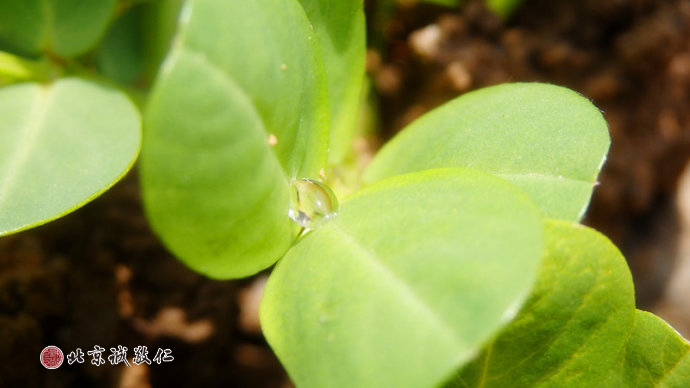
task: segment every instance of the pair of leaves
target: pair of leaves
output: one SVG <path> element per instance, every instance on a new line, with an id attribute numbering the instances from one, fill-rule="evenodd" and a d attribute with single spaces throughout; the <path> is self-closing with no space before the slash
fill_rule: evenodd
<path id="1" fill-rule="evenodd" d="M 327 83 L 314 37 L 307 26 L 300 26 L 301 8 L 294 2 L 223 4 L 209 0 L 190 2 L 174 48 L 154 89 L 149 107 L 142 170 L 146 208 L 153 227 L 169 248 L 189 266 L 214 278 L 244 277 L 271 265 L 288 249 L 297 231 L 273 238 L 271 232 L 290 230 L 290 221 L 285 218 L 289 207 L 288 182 L 295 178 L 316 177 L 318 169 L 325 165 L 328 130 Z M 582 97 L 563 87 L 533 84 L 514 84 L 494 87 L 466 95 L 420 119 L 384 148 L 363 176 L 368 183 L 396 174 L 440 167 L 472 167 L 500 175 L 529 192 L 548 217 L 578 220 L 587 204 L 608 145 L 606 125 L 599 111 Z M 289 23 L 273 19 L 280 6 L 294 15 Z M 239 135 L 254 152 L 240 153 L 236 143 Z M 249 46 L 262 44 L 271 48 L 252 55 L 236 55 L 252 52 Z M 263 19 L 271 29 L 259 29 L 255 19 Z M 212 156 L 206 148 L 212 143 L 218 151 Z M 231 39 L 244 33 L 254 39 Z M 205 140 L 198 142 L 183 140 L 189 136 Z M 215 38 L 220 35 L 231 37 L 228 41 Z M 273 203 L 264 206 L 270 193 Z M 235 109 L 252 113 L 229 113 Z"/>
<path id="2" fill-rule="evenodd" d="M 414 298 L 426 305 L 424 317 L 442 317 L 448 327 L 461 331 L 472 324 L 495 329 L 502 323 L 474 311 L 463 290 L 466 285 L 485 297 L 496 296 L 462 276 L 481 279 L 490 287 L 519 293 L 500 276 L 507 273 L 515 280 L 531 272 L 524 257 L 512 261 L 488 249 L 474 254 L 496 258 L 505 266 L 485 276 L 476 268 L 462 268 L 473 255 L 458 250 L 479 243 L 502 241 L 515 248 L 507 237 L 492 236 L 485 231 L 474 235 L 460 225 L 471 225 L 481 230 L 488 217 L 504 225 L 511 223 L 492 207 L 490 211 L 471 201 L 467 191 L 452 184 L 445 174 L 458 169 L 432 169 L 402 176 L 395 173 L 426 167 L 474 164 L 507 178 L 532 170 L 540 173 L 540 179 L 529 186 L 560 193 L 561 206 L 579 211 L 567 213 L 575 221 L 586 203 L 608 142 L 599 113 L 580 96 L 560 88 L 538 85 L 505 85 L 469 94 L 420 119 L 381 151 L 364 175 L 373 180 L 390 173 L 393 177 L 375 184 L 344 203 L 337 218 L 303 238 L 279 264 L 268 283 L 262 308 L 262 321 L 267 338 L 299 386 L 346 385 L 354 381 L 356 385 L 435 386 L 443 375 L 462 365 L 465 355 L 478 351 L 486 337 L 476 332 L 473 341 L 454 341 L 437 323 L 418 321 L 419 311 L 408 304 L 409 294 L 416 295 L 419 288 L 444 294 Z M 519 316 L 449 383 L 457 387 L 504 386 L 685 386 L 690 380 L 690 345 L 657 317 L 634 309 L 632 281 L 624 258 L 606 238 L 587 228 L 561 221 L 547 221 L 545 253 L 536 287 Z M 463 145 L 458 139 L 475 131 L 491 134 L 489 142 L 509 142 L 517 146 L 497 157 L 495 144 L 477 144 L 483 158 L 468 159 L 451 151 Z M 500 112 L 516 119 L 507 127 L 490 112 L 475 113 L 480 107 L 502 101 Z M 525 149 L 515 131 L 552 156 L 549 163 Z M 504 193 L 482 181 L 486 205 L 499 203 Z M 459 322 L 448 316 L 441 303 L 449 295 L 456 298 L 452 306 L 454 314 L 471 313 Z M 459 225 L 447 226 L 445 216 L 455 218 L 457 213 L 477 215 L 477 220 L 460 220 Z M 584 188 L 559 185 L 561 173 L 583 181 Z M 560 206 L 541 200 L 542 213 L 557 213 Z M 442 204 L 443 184 L 454 188 Z M 391 278 L 407 286 L 407 291 L 389 285 Z M 444 258 L 446 244 L 455 248 L 453 256 Z M 509 269 L 518 262 L 523 264 L 519 275 Z M 525 165 L 518 156 L 523 152 L 532 160 Z M 363 211 L 352 217 L 351 202 Z M 566 145 L 581 144 L 579 155 Z M 397 290 L 397 298 L 390 298 L 387 287 Z M 527 191 L 538 202 L 544 194 Z M 467 209 L 452 201 L 465 198 Z M 572 117 L 566 106 L 580 107 Z M 412 246 L 420 249 L 409 256 L 405 250 Z M 455 238 L 443 233 L 451 230 L 460 233 Z M 449 106 L 462 106 L 461 115 Z M 443 280 L 455 277 L 456 283 L 451 285 Z M 515 186 L 525 185 L 526 180 L 515 180 Z M 548 129 L 556 140 L 543 136 Z M 433 150 L 433 156 L 425 155 L 423 150 Z M 380 284 L 369 281 L 368 276 L 376 278 Z"/>
<path id="3" fill-rule="evenodd" d="M 102 83 L 80 78 L 63 78 L 48 84 L 24 83 L 0 88 L 0 236 L 33 227 L 59 217 L 83 205 L 110 187 L 129 170 L 137 156 L 140 144 L 140 118 L 136 108 L 123 93 Z M 116 1 L 32 0 L 22 1 L 0 0 L 0 47 L 31 56 L 45 55 L 65 57 L 77 56 L 92 48 L 100 39 L 114 10 Z"/>
<path id="4" fill-rule="evenodd" d="M 212 277 L 222 278 L 247 276 L 271 265 L 287 251 L 299 231 L 287 216 L 290 204 L 289 183 L 294 178 L 315 178 L 327 163 L 329 147 L 341 154 L 358 103 L 363 74 L 364 41 L 362 3 L 283 0 L 228 2 L 212 0 L 192 0 L 185 5 L 173 47 L 153 90 L 146 118 L 147 129 L 141 163 L 142 182 L 147 213 L 154 229 L 168 247 L 189 266 Z M 329 126 L 340 128 L 338 135 L 329 140 Z"/>
<path id="5" fill-rule="evenodd" d="M 512 318 L 511 311 L 500 299 L 525 288 L 515 287 L 521 277 L 514 274 L 531 271 L 524 256 L 501 257 L 501 252 L 471 251 L 472 242 L 490 237 L 500 241 L 511 227 L 519 227 L 519 221 L 500 211 L 495 213 L 505 229 L 484 231 L 488 219 L 476 206 L 489 200 L 473 196 L 469 186 L 480 187 L 490 182 L 476 172 L 448 169 L 398 176 L 374 185 L 343 205 L 344 219 L 338 218 L 302 239 L 279 264 L 267 285 L 261 313 L 264 332 L 298 386 L 434 386 L 473 355 L 497 326 Z M 632 280 L 623 255 L 603 236 L 587 227 L 562 221 L 544 221 L 545 250 L 536 285 L 518 316 L 445 386 L 452 387 L 478 387 L 605 386 L 630 387 L 653 386 L 685 387 L 690 379 L 690 345 L 660 319 L 651 314 L 635 310 Z M 393 202 L 415 208 L 412 202 L 430 198 L 427 189 L 460 211 L 467 211 L 480 231 L 473 230 L 442 206 L 427 205 L 418 211 L 423 222 L 391 237 L 379 222 L 367 222 L 367 228 L 385 231 L 377 233 L 356 228 L 368 214 L 406 223 L 406 219 L 385 207 Z M 453 174 L 464 183 L 453 188 L 454 193 L 443 193 L 444 182 Z M 482 264 L 480 272 L 472 263 L 472 257 L 491 257 L 497 260 Z M 504 193 L 497 180 L 488 185 L 499 198 Z M 521 238 L 530 233 L 528 224 L 528 228 L 510 232 L 512 237 Z M 460 247 L 465 249 L 444 262 L 443 255 Z M 459 196 L 470 199 L 465 203 L 453 203 Z M 408 253 L 416 249 L 425 250 L 425 255 Z M 512 202 L 513 212 L 521 206 Z"/>

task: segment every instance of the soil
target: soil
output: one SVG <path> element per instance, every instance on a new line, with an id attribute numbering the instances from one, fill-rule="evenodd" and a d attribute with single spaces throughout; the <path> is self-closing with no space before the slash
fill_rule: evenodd
<path id="1" fill-rule="evenodd" d="M 261 275 L 241 281 L 214 281 L 199 275 L 186 268 L 163 248 L 148 227 L 140 202 L 137 176 L 131 175 L 102 196 L 78 211 L 44 226 L 0 239 L 0 359 L 8 361 L 0 362 L 0 386 L 99 386 L 103 387 L 194 386 L 289 387 L 287 377 L 262 337 L 256 319 L 256 283 L 261 281 Z M 129 357 L 133 357 L 135 346 L 147 346 L 150 360 L 159 348 L 171 350 L 174 360 L 166 363 L 137 366 L 130 361 L 130 366 L 105 364 L 98 366 L 90 364 L 91 357 L 87 355 L 97 345 L 106 348 L 105 357 L 118 345 L 127 346 Z M 83 364 L 64 365 L 48 374 L 37 360 L 44 346 L 59 345 L 65 355 L 80 348 L 85 355 Z"/>
<path id="2" fill-rule="evenodd" d="M 469 0 L 459 10 L 427 5 L 400 5 L 388 25 L 370 23 L 371 39 L 376 48 L 369 51 L 368 66 L 377 95 L 384 140 L 424 112 L 464 92 L 492 84 L 511 81 L 544 81 L 567 86 L 590 98 L 605 113 L 613 140 L 609 159 L 601 175 L 586 222 L 609 236 L 629 258 L 637 288 L 639 306 L 652 306 L 660 297 L 674 266 L 680 224 L 675 205 L 678 182 L 690 155 L 690 1 L 617 0 L 605 2 L 590 0 L 527 0 L 510 21 L 503 21 L 486 10 L 481 1 Z M 255 311 L 265 273 L 240 281 L 214 281 L 193 273 L 170 255 L 150 230 L 141 207 L 135 171 L 107 193 L 76 212 L 44 226 L 0 239 L 0 361 L 0 386 L 100 386 L 104 387 L 189 386 L 288 387 L 292 385 L 261 335 Z M 151 359 L 159 348 L 172 350 L 173 362 L 138 366 L 91 365 L 87 355 L 83 364 L 66 365 L 48 374 L 37 360 L 42 348 L 57 344 L 66 354 L 79 348 L 85 353 L 99 344 L 110 355 L 110 347 L 125 346 L 131 358 L 137 345 L 147 346 Z M 370 20 L 375 21 L 376 0 L 366 3 Z"/>

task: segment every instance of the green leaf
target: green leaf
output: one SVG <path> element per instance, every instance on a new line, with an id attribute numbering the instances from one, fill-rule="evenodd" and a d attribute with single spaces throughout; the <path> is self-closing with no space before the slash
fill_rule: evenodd
<path id="1" fill-rule="evenodd" d="M 183 0 L 166 0 L 164 1 L 146 1 L 135 4 L 122 14 L 110 26 L 97 51 L 97 61 L 98 67 L 102 74 L 119 82 L 144 86 L 148 85 L 157 72 L 170 47 L 178 22 L 178 18 Z"/>
<path id="2" fill-rule="evenodd" d="M 331 117 L 330 144 L 329 162 L 333 164 L 340 162 L 349 150 L 354 135 L 364 80 L 366 43 L 365 38 L 365 24 L 362 0 L 335 1 L 329 0 L 299 0 L 311 22 L 319 42 L 324 60 L 327 75 Z"/>
<path id="3" fill-rule="evenodd" d="M 576 224 L 550 221 L 546 223 L 546 253 L 535 288 L 519 315 L 472 363 L 465 367 L 449 386 L 456 387 L 556 387 L 618 386 L 614 370 L 633 324 L 635 311 L 632 280 L 624 258 L 606 238 L 593 230 Z"/>
<path id="4" fill-rule="evenodd" d="M 199 65 L 199 69 L 214 68 L 238 84 L 256 108 L 268 133 L 275 135 L 277 144 L 272 148 L 289 177 L 318 177 L 318 172 L 325 164 L 328 139 L 328 106 L 327 83 L 319 48 L 316 39 L 309 39 L 313 32 L 303 10 L 296 0 L 231 1 L 217 0 L 191 0 L 182 14 L 183 23 L 176 47 L 169 60 L 174 63 L 176 54 L 183 52 L 197 55 L 207 63 Z"/>
<path id="5" fill-rule="evenodd" d="M 0 215 L 0 235 L 12 233 L 45 223 L 72 211 L 93 199 L 115 183 L 129 170 L 137 155 L 140 143 L 140 120 L 137 110 L 125 95 L 115 89 L 82 79 L 66 78 L 49 85 L 30 83 L 17 84 L 0 89 Z"/>
<path id="6" fill-rule="evenodd" d="M 364 180 L 370 182 L 398 174 L 431 168 L 459 166 L 475 168 L 498 175 L 524 189 L 538 205 L 546 217 L 573 220 L 580 219 L 589 202 L 591 191 L 608 149 L 609 141 L 606 123 L 598 109 L 582 96 L 566 88 L 546 84 L 530 83 L 516 83 L 489 87 L 466 94 L 425 115 L 406 128 L 383 148 L 365 171 Z"/>
<path id="7" fill-rule="evenodd" d="M 150 1 L 143 4 L 142 16 L 144 36 L 139 38 L 144 41 L 143 47 L 145 47 L 144 58 L 144 76 L 147 82 L 156 75 L 160 66 L 171 47 L 172 42 L 175 35 L 181 10 L 185 0 L 166 0 L 164 1 Z"/>
<path id="8" fill-rule="evenodd" d="M 116 0 L 87 1 L 81 0 L 0 0 L 0 47 L 4 47 L 24 54 L 35 55 L 42 51 L 48 51 L 63 57 L 72 57 L 82 54 L 95 45 L 105 31 L 108 22 L 115 8 Z"/>
<path id="9" fill-rule="evenodd" d="M 681 388 L 690 386 L 690 344 L 679 335 L 664 321 L 652 314 L 642 311 L 637 311 L 634 327 L 627 344 L 620 369 L 622 381 L 618 386 L 637 387 L 676 387 Z"/>
<path id="10" fill-rule="evenodd" d="M 520 6 L 524 0 L 486 0 L 487 6 L 491 10 L 499 15 L 504 18 L 510 17 Z"/>
<path id="11" fill-rule="evenodd" d="M 537 209 L 521 191 L 499 179 L 477 171 L 454 168 L 433 170 L 394 177 L 365 188 L 343 203 L 334 218 L 324 222 L 298 242 L 278 264 L 268 281 L 260 311 L 263 333 L 298 387 L 433 387 L 443 381 L 453 370 L 476 354 L 483 343 L 516 314 L 535 280 L 541 254 L 541 223 Z"/>
<path id="12" fill-rule="evenodd" d="M 307 39 L 313 34 L 303 10 L 296 1 L 275 0 L 255 1 L 192 0 L 183 8 L 178 36 L 157 80 L 148 108 L 141 166 L 144 201 L 150 222 L 167 247 L 190 267 L 211 277 L 222 278 L 247 276 L 271 265 L 287 250 L 297 233 L 296 226 L 288 217 L 290 199 L 289 182 L 294 178 L 316 177 L 325 164 L 328 141 L 328 108 L 327 85 L 316 39 Z"/>
<path id="13" fill-rule="evenodd" d="M 146 23 L 144 11 L 148 4 L 138 4 L 129 9 L 118 18 L 109 28 L 97 52 L 97 62 L 100 72 L 107 77 L 122 83 L 133 83 L 141 78 L 144 70 L 145 54 L 143 27 Z"/>
<path id="14" fill-rule="evenodd" d="M 465 0 L 421 0 L 427 3 L 437 4 L 439 5 L 451 7 L 456 7 L 460 5 Z"/>

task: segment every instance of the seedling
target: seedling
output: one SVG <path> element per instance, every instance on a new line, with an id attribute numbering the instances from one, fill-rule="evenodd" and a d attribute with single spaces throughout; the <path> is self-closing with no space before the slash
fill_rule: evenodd
<path id="1" fill-rule="evenodd" d="M 260 313 L 264 334 L 298 387 L 567 386 L 684 386 L 690 384 L 690 345 L 656 316 L 635 310 L 631 277 L 622 255 L 604 236 L 577 223 L 586 208 L 610 142 L 602 114 L 583 96 L 560 86 L 532 83 L 505 84 L 468 93 L 421 117 L 384 146 L 360 176 L 361 189 L 336 200 L 321 175 L 344 160 L 352 138 L 364 77 L 364 18 L 360 1 L 290 0 L 190 0 L 183 7 L 175 37 L 147 101 L 140 168 L 144 202 L 150 223 L 165 245 L 191 269 L 218 279 L 246 277 L 276 265 L 267 283 Z M 16 139 L 15 155 L 0 152 L 3 189 L 31 193 L 28 176 L 13 173 L 35 148 L 22 146 L 34 125 L 16 125 L 36 116 L 27 107 L 44 86 L 20 84 L 0 90 L 0 110 L 14 101 L 27 112 L 3 123 L 2 139 Z M 58 79 L 48 88 L 58 94 L 66 85 L 113 96 L 107 106 L 120 104 L 121 93 L 78 79 Z M 0 197 L 0 202 L 37 223 L 27 208 L 13 205 L 22 195 Z M 39 120 L 41 127 L 60 122 L 62 106 L 42 103 L 38 111 L 56 110 L 56 120 Z M 73 55 L 79 44 L 53 47 L 59 55 Z M 0 0 L 1 18 L 20 11 Z M 26 44 L 22 52 L 39 53 L 53 49 Z M 26 221 L 3 229 L 5 234 L 32 224 Z M 29 204 L 50 204 L 54 201 L 26 197 Z M 137 153 L 106 150 L 108 158 Z M 54 152 L 53 164 L 68 156 Z M 103 164 L 74 163 L 98 169 Z M 26 92 L 28 102 L 13 97 Z M 0 37 L 15 37 L 0 28 Z M 125 128 L 137 130 L 136 120 Z"/>

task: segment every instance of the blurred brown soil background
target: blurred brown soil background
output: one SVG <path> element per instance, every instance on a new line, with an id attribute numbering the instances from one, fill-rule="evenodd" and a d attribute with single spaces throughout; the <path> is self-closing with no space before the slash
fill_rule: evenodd
<path id="1" fill-rule="evenodd" d="M 587 96 L 602 110 L 610 126 L 612 146 L 585 222 L 609 236 L 628 258 L 636 282 L 638 306 L 661 314 L 688 337 L 690 333 L 690 179 L 682 177 L 690 154 L 690 2 L 686 0 L 527 0 L 510 21 L 503 21 L 486 10 L 481 0 L 470 0 L 458 10 L 428 5 L 399 5 L 389 24 L 376 23 L 377 1 L 367 1 L 372 45 L 367 62 L 380 112 L 383 139 L 387 139 L 424 112 L 464 92 L 497 83 L 517 81 L 543 81 L 567 86 Z M 106 194 L 71 215 L 38 228 L 0 239 L 0 386 L 49 387 L 80 386 L 123 387 L 178 386 L 290 387 L 289 380 L 261 336 L 255 311 L 266 274 L 238 281 L 213 281 L 189 271 L 162 247 L 147 225 L 141 206 L 135 171 Z M 149 366 L 91 366 L 88 355 L 84 364 L 67 366 L 48 372 L 37 362 L 41 349 L 54 344 L 67 353 L 79 347 L 85 353 L 97 345 L 107 348 L 125 345 L 131 359 L 135 345 L 147 345 L 151 359 L 159 347 L 172 349 L 173 362 Z"/>

